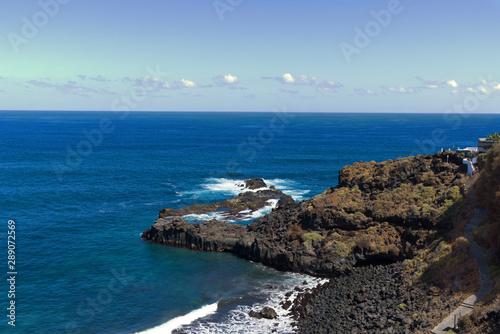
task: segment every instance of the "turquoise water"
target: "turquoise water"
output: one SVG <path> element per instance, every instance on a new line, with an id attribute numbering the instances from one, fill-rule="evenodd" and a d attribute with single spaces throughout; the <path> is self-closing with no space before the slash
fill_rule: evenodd
<path id="1" fill-rule="evenodd" d="M 443 148 L 477 146 L 477 138 L 500 130 L 500 115 L 471 115 L 459 124 L 442 115 L 366 114 L 188 113 L 132 113 L 123 119 L 117 114 L 90 112 L 0 112 L 0 207 L 2 227 L 0 233 L 5 249 L 4 274 L 7 278 L 7 221 L 16 221 L 16 329 L 7 324 L 8 284 L 4 283 L 1 301 L 5 313 L 0 328 L 1 333 L 133 333 L 159 325 L 204 306 L 219 302 L 219 310 L 204 323 L 224 323 L 225 332 L 231 332 L 230 321 L 238 322 L 232 312 L 241 306 L 266 301 L 268 289 L 281 293 L 286 286 L 303 279 L 239 259 L 229 254 L 202 253 L 156 245 L 141 240 L 140 234 L 152 225 L 160 209 L 222 200 L 237 193 L 233 182 L 254 177 L 262 177 L 299 200 L 311 197 L 336 184 L 339 168 L 357 161 L 381 161 L 418 153 L 432 153 Z M 203 321 L 191 326 L 200 332 Z"/>

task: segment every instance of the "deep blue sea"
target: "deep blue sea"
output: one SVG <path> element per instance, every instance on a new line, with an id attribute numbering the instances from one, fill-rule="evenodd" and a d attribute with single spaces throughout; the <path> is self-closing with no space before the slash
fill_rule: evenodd
<path id="1" fill-rule="evenodd" d="M 238 193 L 235 182 L 258 176 L 293 196 L 297 201 L 311 197 L 337 184 L 339 168 L 360 161 L 382 161 L 419 153 L 433 153 L 445 148 L 477 146 L 477 138 L 500 130 L 500 115 L 358 114 L 228 113 L 154 113 L 140 112 L 124 115 L 102 112 L 36 112 L 2 111 L 0 115 L 0 242 L 4 283 L 0 284 L 0 333 L 130 333 L 141 332 L 163 324 L 147 333 L 169 333 L 174 324 L 191 323 L 181 331 L 187 333 L 264 333 L 275 327 L 281 334 L 290 330 L 284 316 L 277 327 L 270 321 L 248 319 L 247 313 L 250 308 L 276 304 L 281 295 L 296 284 L 317 282 L 304 276 L 279 272 L 228 254 L 203 253 L 153 244 L 142 240 L 140 234 L 152 225 L 160 209 L 222 200 Z M 8 220 L 16 221 L 15 327 L 8 325 L 9 289 L 7 259 Z"/>

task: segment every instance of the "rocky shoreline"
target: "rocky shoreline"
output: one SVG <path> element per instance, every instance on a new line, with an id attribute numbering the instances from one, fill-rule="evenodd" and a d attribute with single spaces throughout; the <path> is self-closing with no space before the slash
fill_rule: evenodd
<path id="1" fill-rule="evenodd" d="M 305 334 L 338 333 L 425 333 L 430 331 L 437 320 L 452 310 L 456 303 L 450 303 L 445 299 L 437 298 L 436 294 L 429 290 L 415 289 L 408 285 L 404 277 L 404 266 L 400 263 L 388 265 L 370 266 L 362 268 L 354 268 L 343 275 L 316 289 L 301 296 L 294 305 L 292 311 L 297 321 L 297 332 Z"/>
<path id="2" fill-rule="evenodd" d="M 453 152 L 442 152 L 432 155 L 423 155 L 379 163 L 371 162 L 357 163 L 343 168 L 339 174 L 339 185 L 298 204 L 289 196 L 276 189 L 267 187 L 262 179 L 248 180 L 243 193 L 236 197 L 223 202 L 176 209 L 163 209 L 152 227 L 145 231 L 142 237 L 153 242 L 201 251 L 229 252 L 246 259 L 262 263 L 280 270 L 299 272 L 321 277 L 331 277 L 331 282 L 311 292 L 305 292 L 292 304 L 284 300 L 284 306 L 291 311 L 296 319 L 298 333 L 424 333 L 459 301 L 461 292 L 473 289 L 475 276 L 467 272 L 459 272 L 454 279 L 447 277 L 434 281 L 433 272 L 428 268 L 432 258 L 439 266 L 443 257 L 456 261 L 467 261 L 466 246 L 456 249 L 449 233 L 457 226 L 457 216 L 463 206 L 464 185 L 468 178 L 462 158 Z M 270 213 L 246 226 L 214 220 L 189 225 L 182 217 L 188 214 L 199 214 L 221 210 L 231 211 L 231 216 L 238 216 L 238 211 L 257 210 L 271 199 L 277 201 L 277 206 Z M 423 276 L 428 283 L 413 284 L 412 280 L 420 282 Z M 447 290 L 446 284 L 457 285 Z"/>

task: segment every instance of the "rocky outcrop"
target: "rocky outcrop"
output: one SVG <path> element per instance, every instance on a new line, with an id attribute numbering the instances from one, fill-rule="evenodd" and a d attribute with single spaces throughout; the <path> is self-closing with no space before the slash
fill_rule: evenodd
<path id="1" fill-rule="evenodd" d="M 367 263 L 391 263 L 412 257 L 419 249 L 423 249 L 442 231 L 450 228 L 452 221 L 448 217 L 462 197 L 463 186 L 467 177 L 461 158 L 452 152 L 443 152 L 433 155 L 425 155 L 378 163 L 372 162 L 358 163 L 340 170 L 339 185 L 309 200 L 296 203 L 290 197 L 275 189 L 251 191 L 223 202 L 177 209 L 162 210 L 156 223 L 143 234 L 143 238 L 151 241 L 198 250 L 211 251 L 224 251 L 283 270 L 302 272 L 320 276 L 334 276 L 348 268 Z M 240 211 L 250 208 L 260 207 L 271 198 L 279 198 L 276 209 L 246 227 L 217 221 L 189 225 L 182 219 L 172 217 L 215 210 L 225 207 Z M 259 181 L 248 182 L 249 187 L 263 188 Z"/>
<path id="2" fill-rule="evenodd" d="M 285 201 L 294 201 L 291 197 L 278 190 L 273 187 L 268 187 L 262 179 L 254 178 L 255 179 L 246 180 L 242 186 L 244 191 L 237 196 L 221 202 L 215 202 L 211 204 L 198 204 L 176 209 L 172 208 L 162 209 L 159 215 L 160 218 L 165 218 L 180 217 L 193 214 L 204 214 L 214 212 L 218 212 L 224 215 L 224 219 L 234 220 L 239 218 L 249 211 L 252 212 L 263 208 L 269 204 L 269 200 L 283 199 Z"/>
<path id="3" fill-rule="evenodd" d="M 196 223 L 191 225 L 181 218 L 165 219 L 159 218 L 153 226 L 143 233 L 142 238 L 166 245 L 189 248 L 193 250 L 221 252 L 233 250 L 236 244 L 245 234 L 245 227 L 241 225 L 231 224 L 216 220 L 207 221 L 201 224 Z"/>
<path id="4" fill-rule="evenodd" d="M 252 190 L 267 188 L 267 184 L 265 183 L 263 179 L 257 178 L 251 178 L 253 179 L 246 180 L 244 181 L 245 187 L 246 188 Z"/>

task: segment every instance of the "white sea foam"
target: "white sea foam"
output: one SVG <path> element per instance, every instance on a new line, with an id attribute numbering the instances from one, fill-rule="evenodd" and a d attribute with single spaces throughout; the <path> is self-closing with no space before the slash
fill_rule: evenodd
<path id="1" fill-rule="evenodd" d="M 267 205 L 260 209 L 253 212 L 249 209 L 242 210 L 235 214 L 229 214 L 228 212 L 220 211 L 216 211 L 200 214 L 190 214 L 181 217 L 190 223 L 201 222 L 207 221 L 213 219 L 219 220 L 223 220 L 228 222 L 247 221 L 259 218 L 271 212 L 275 208 L 277 207 L 278 199 L 271 199 L 266 202 Z"/>
<path id="2" fill-rule="evenodd" d="M 294 301 L 300 292 L 294 290 L 297 285 L 304 290 L 313 288 L 328 281 L 328 279 L 324 279 L 316 278 L 301 274 L 289 273 L 287 275 L 286 282 L 279 286 L 271 285 L 260 287 L 257 292 L 254 292 L 254 296 L 265 301 L 256 303 L 250 306 L 239 305 L 222 317 L 220 321 L 214 322 L 201 320 L 193 322 L 188 326 L 183 328 L 183 332 L 190 334 L 200 334 L 253 333 L 270 333 L 274 331 L 282 334 L 294 332 L 294 321 L 289 314 L 290 310 L 282 307 L 281 303 L 286 300 Z M 265 306 L 272 307 L 278 315 L 278 318 L 273 320 L 263 319 L 258 319 L 248 316 L 251 310 L 258 312 Z M 285 294 L 293 289 L 293 294 L 287 298 Z"/>
<path id="3" fill-rule="evenodd" d="M 299 201 L 304 199 L 304 195 L 308 194 L 311 190 L 300 189 L 300 185 L 296 182 L 292 180 L 282 179 L 269 179 L 271 180 L 264 179 L 265 183 L 270 186 L 274 186 L 277 189 L 281 190 L 286 194 L 292 197 L 294 200 Z"/>
<path id="4" fill-rule="evenodd" d="M 240 193 L 245 190 L 244 180 L 234 180 L 223 178 L 209 178 L 207 183 L 201 185 L 202 188 L 213 192 L 218 192 L 229 193 L 234 195 L 238 195 Z"/>
<path id="5" fill-rule="evenodd" d="M 196 198 L 206 192 L 220 192 L 227 195 L 234 196 L 247 191 L 257 192 L 258 191 L 269 190 L 271 186 L 281 190 L 296 200 L 302 200 L 304 195 L 310 192 L 309 190 L 299 189 L 298 185 L 294 181 L 283 179 L 275 179 L 263 180 L 270 187 L 265 187 L 257 189 L 248 189 L 245 184 L 245 180 L 239 180 L 223 178 L 208 178 L 207 183 L 201 184 L 202 191 L 194 191 L 182 193 L 177 193 L 178 196 L 189 195 L 191 199 Z M 279 199 L 275 199 L 267 201 L 266 206 L 258 210 L 254 211 L 247 209 L 241 211 L 236 214 L 232 215 L 226 212 L 218 211 L 210 212 L 202 214 L 191 214 L 182 217 L 187 221 L 191 223 L 208 221 L 212 219 L 223 220 L 228 222 L 245 221 L 253 220 L 261 217 L 271 212 L 277 205 Z"/>
<path id="6" fill-rule="evenodd" d="M 251 211 L 246 214 L 249 214 L 242 219 L 245 220 L 256 219 L 265 215 L 269 213 L 274 209 L 276 208 L 279 200 L 277 199 L 271 199 L 266 202 L 267 205 L 262 208 L 252 212 Z M 242 212 L 239 213 L 243 213 L 243 210 Z"/>
<path id="7" fill-rule="evenodd" d="M 277 189 L 281 190 L 286 194 L 292 196 L 296 200 L 302 200 L 306 194 L 310 192 L 310 190 L 300 189 L 299 185 L 295 181 L 284 179 L 265 179 L 264 182 L 269 186 L 257 189 L 249 189 L 245 187 L 245 180 L 238 180 L 222 178 L 211 178 L 207 179 L 207 183 L 200 185 L 204 189 L 213 192 L 222 192 L 227 194 L 236 195 L 242 192 L 251 191 L 255 192 L 265 190 L 269 190 L 271 185 Z"/>
<path id="8" fill-rule="evenodd" d="M 137 334 L 145 334 L 143 333 L 152 334 L 170 334 L 174 330 L 182 326 L 190 324 L 197 320 L 208 316 L 216 312 L 218 308 L 218 303 L 213 303 L 215 304 L 206 305 L 185 315 L 175 318 L 171 320 L 166 323 L 150 329 L 141 332 L 137 332 Z"/>

